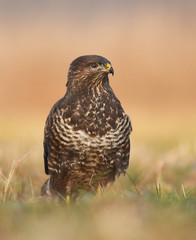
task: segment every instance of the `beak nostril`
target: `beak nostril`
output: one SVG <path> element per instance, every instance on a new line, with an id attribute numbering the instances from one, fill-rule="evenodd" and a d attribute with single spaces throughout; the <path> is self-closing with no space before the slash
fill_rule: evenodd
<path id="1" fill-rule="evenodd" d="M 111 66 L 108 62 L 106 65 L 106 69 L 109 69 Z"/>

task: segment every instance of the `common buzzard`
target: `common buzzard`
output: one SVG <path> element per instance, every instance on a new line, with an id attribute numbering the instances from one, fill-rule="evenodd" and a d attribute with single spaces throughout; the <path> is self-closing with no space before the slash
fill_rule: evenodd
<path id="1" fill-rule="evenodd" d="M 106 186 L 109 182 L 113 182 L 121 173 L 125 174 L 129 163 L 130 141 L 129 136 L 132 129 L 130 119 L 125 113 L 120 103 L 109 84 L 108 73 L 114 74 L 113 68 L 108 60 L 102 56 L 94 55 L 85 55 L 77 58 L 71 63 L 68 74 L 67 87 L 67 91 L 64 97 L 59 100 L 52 108 L 46 120 L 44 135 L 44 155 L 45 173 L 50 176 L 43 186 L 41 191 L 42 195 L 50 195 L 55 196 L 59 195 L 68 196 L 73 195 L 82 189 L 97 191 L 98 188 Z"/>

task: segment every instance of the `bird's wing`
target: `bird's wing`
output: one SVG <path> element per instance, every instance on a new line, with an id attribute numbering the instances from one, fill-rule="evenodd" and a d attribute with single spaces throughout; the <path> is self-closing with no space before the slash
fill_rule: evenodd
<path id="1" fill-rule="evenodd" d="M 51 162 L 54 161 L 58 161 L 58 148 L 59 147 L 55 146 L 56 147 L 53 153 L 52 154 L 52 159 L 50 159 L 51 157 L 51 145 L 54 144 L 55 138 L 54 134 L 52 131 L 52 130 L 54 127 L 55 121 L 54 123 L 54 118 L 55 114 L 58 118 L 57 114 L 57 110 L 61 105 L 62 101 L 63 103 L 63 98 L 62 98 L 54 105 L 50 112 L 48 116 L 45 124 L 44 135 L 44 139 L 43 143 L 44 149 L 44 162 L 45 172 L 46 174 L 50 174 L 50 169 L 49 165 L 50 165 L 49 161 L 51 160 Z M 57 168 L 58 167 L 56 165 L 55 168 Z M 57 170 L 59 169 L 55 169 Z"/>
<path id="2" fill-rule="evenodd" d="M 48 164 L 48 152 L 47 139 L 44 138 L 44 144 L 43 142 L 44 148 L 44 164 L 45 172 L 48 176 L 49 173 Z"/>
<path id="3" fill-rule="evenodd" d="M 127 169 L 129 164 L 130 148 L 130 134 L 132 130 L 132 127 L 131 122 L 128 116 L 128 115 L 125 114 L 125 125 L 123 127 L 123 140 L 119 146 L 119 149 L 117 151 L 117 155 L 119 151 L 120 153 L 121 151 L 121 161 L 117 162 L 117 168 L 118 174 L 123 173 L 125 174 L 126 170 Z"/>

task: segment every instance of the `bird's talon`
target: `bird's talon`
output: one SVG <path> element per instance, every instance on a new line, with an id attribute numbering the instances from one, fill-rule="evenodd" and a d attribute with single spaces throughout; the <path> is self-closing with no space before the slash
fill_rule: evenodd
<path id="1" fill-rule="evenodd" d="M 66 203 L 69 204 L 70 202 L 70 195 L 66 195 Z"/>
<path id="2" fill-rule="evenodd" d="M 101 195 L 101 187 L 102 186 L 98 185 L 97 190 L 97 196 L 100 197 Z"/>

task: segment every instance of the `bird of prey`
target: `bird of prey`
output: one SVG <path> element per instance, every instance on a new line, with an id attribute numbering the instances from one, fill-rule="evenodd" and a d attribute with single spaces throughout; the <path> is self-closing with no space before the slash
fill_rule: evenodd
<path id="1" fill-rule="evenodd" d="M 98 188 L 104 188 L 109 182 L 113 182 L 122 172 L 124 175 L 129 164 L 130 142 L 130 133 L 132 129 L 130 120 L 124 111 L 119 100 L 118 100 L 109 84 L 108 74 L 114 74 L 113 68 L 108 60 L 102 56 L 94 55 L 87 55 L 79 57 L 72 62 L 68 71 L 67 90 L 65 94 L 52 108 L 47 118 L 44 133 L 44 155 L 45 173 L 49 175 L 49 178 L 42 187 L 41 194 L 53 196 L 61 195 L 66 197 L 74 195 L 81 190 L 94 191 L 96 192 Z"/>

